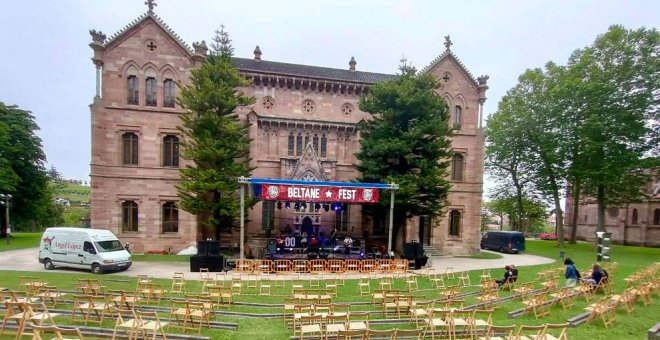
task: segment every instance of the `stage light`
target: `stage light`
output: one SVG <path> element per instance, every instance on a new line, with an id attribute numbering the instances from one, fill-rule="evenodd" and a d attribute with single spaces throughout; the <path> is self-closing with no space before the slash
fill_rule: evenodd
<path id="1" fill-rule="evenodd" d="M 277 207 L 278 209 L 282 209 L 282 203 L 281 202 L 277 202 Z"/>
<path id="2" fill-rule="evenodd" d="M 330 208 L 330 205 L 326 203 L 326 204 L 323 205 L 323 210 L 324 208 L 325 212 L 328 212 Z"/>
<path id="3" fill-rule="evenodd" d="M 285 207 L 286 209 L 290 209 L 290 202 L 286 201 L 288 202 L 285 202 Z"/>
<path id="4" fill-rule="evenodd" d="M 341 210 L 341 205 L 338 203 L 333 203 L 332 206 L 333 211 L 335 211 L 336 212 Z"/>
<path id="5" fill-rule="evenodd" d="M 304 211 L 305 210 L 307 206 L 306 203 L 303 202 L 301 205 L 301 207 Z"/>
<path id="6" fill-rule="evenodd" d="M 321 206 L 319 203 L 316 203 L 315 205 L 315 209 L 316 211 L 320 210 Z"/>
<path id="7" fill-rule="evenodd" d="M 295 210 L 299 210 L 300 208 L 300 206 L 298 202 L 295 202 L 294 204 L 294 208 Z"/>

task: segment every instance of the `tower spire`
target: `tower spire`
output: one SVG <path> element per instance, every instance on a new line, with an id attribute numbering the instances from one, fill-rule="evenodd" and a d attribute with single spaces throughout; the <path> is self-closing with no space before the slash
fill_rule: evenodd
<path id="1" fill-rule="evenodd" d="M 143 3 L 148 6 L 148 13 L 150 14 L 154 14 L 153 8 L 157 6 L 155 0 L 148 0 Z"/>

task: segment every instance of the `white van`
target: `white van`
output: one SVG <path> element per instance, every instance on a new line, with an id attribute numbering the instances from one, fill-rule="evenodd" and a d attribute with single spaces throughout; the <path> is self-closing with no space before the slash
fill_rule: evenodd
<path id="1" fill-rule="evenodd" d="M 46 228 L 41 240 L 39 251 L 39 262 L 43 264 L 46 269 L 51 270 L 58 266 L 85 269 L 89 269 L 96 274 L 114 270 L 126 270 L 132 265 L 131 256 L 112 232 L 107 230 L 63 227 Z"/>

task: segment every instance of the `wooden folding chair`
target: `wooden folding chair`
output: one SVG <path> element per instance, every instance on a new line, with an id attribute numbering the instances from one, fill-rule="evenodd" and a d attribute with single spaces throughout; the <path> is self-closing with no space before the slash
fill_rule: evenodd
<path id="1" fill-rule="evenodd" d="M 370 294 L 370 278 L 365 276 L 361 276 L 358 282 L 358 292 L 362 295 L 366 295 Z"/>
<path id="2" fill-rule="evenodd" d="M 166 340 L 166 337 L 164 329 L 168 324 L 167 322 L 162 322 L 158 316 L 157 312 L 153 311 L 137 311 L 136 315 L 139 321 L 139 325 L 138 330 L 142 333 L 144 339 L 148 338 L 150 332 L 152 335 L 152 339 L 155 340 L 159 334 L 162 339 Z"/>
<path id="3" fill-rule="evenodd" d="M 314 315 L 307 315 L 305 316 L 301 316 L 300 319 L 299 334 L 301 340 L 307 335 L 317 335 L 318 337 L 322 337 L 323 333 L 321 321 L 321 317 Z"/>
<path id="4" fill-rule="evenodd" d="M 420 301 L 414 302 L 414 305 L 409 309 L 409 313 L 411 321 L 414 319 L 416 327 L 419 327 L 420 323 L 429 317 L 430 310 L 434 308 L 435 301 L 431 300 L 432 301 Z"/>
<path id="5" fill-rule="evenodd" d="M 594 291 L 593 286 L 590 282 L 586 281 L 581 281 L 579 286 L 574 289 L 578 293 L 583 295 L 586 301 L 589 302 L 593 297 L 593 295 Z"/>
<path id="6" fill-rule="evenodd" d="M 369 327 L 369 312 L 351 312 L 348 317 L 349 317 L 348 328 L 350 330 L 362 330 L 366 331 Z"/>
<path id="7" fill-rule="evenodd" d="M 429 309 L 429 315 L 427 319 L 426 318 L 427 329 L 430 333 L 432 340 L 437 335 L 441 337 L 449 337 L 452 333 L 451 323 L 452 315 L 452 309 L 435 308 Z M 399 334 L 396 335 L 399 337 Z M 439 333 L 436 331 L 440 331 Z"/>
<path id="8" fill-rule="evenodd" d="M 51 313 L 48 309 L 46 305 L 41 301 L 38 302 L 26 303 L 26 308 L 30 309 L 28 313 L 32 315 L 29 320 L 31 321 L 33 325 L 42 325 L 46 322 L 52 324 L 50 325 L 55 325 L 55 322 L 53 318 L 62 315 L 59 313 Z"/>
<path id="9" fill-rule="evenodd" d="M 445 287 L 444 278 L 443 274 L 437 273 L 432 273 L 429 278 L 431 284 L 433 288 L 438 289 L 444 289 Z"/>
<path id="10" fill-rule="evenodd" d="M 142 285 L 142 289 L 138 292 L 142 294 L 142 296 L 147 299 L 147 303 L 150 303 L 152 299 L 159 303 L 163 297 L 168 291 L 164 290 L 161 284 L 151 283 L 146 283 Z"/>
<path id="11" fill-rule="evenodd" d="M 415 276 L 408 276 L 405 280 L 405 282 L 407 286 L 408 291 L 415 291 L 419 290 L 419 287 L 417 281 L 417 277 Z"/>
<path id="12" fill-rule="evenodd" d="M 320 288 L 320 284 L 321 278 L 320 272 L 310 272 L 308 283 L 309 287 L 312 288 Z M 314 262 L 316 260 L 311 260 L 313 261 L 310 261 L 310 269 Z"/>
<path id="13" fill-rule="evenodd" d="M 585 307 L 585 310 L 589 311 L 590 313 L 586 321 L 588 324 L 599 318 L 602 320 L 603 324 L 606 328 L 615 321 L 616 317 L 615 306 L 616 308 L 616 303 L 613 303 L 611 297 L 603 297 L 596 303 L 589 306 Z"/>
<path id="14" fill-rule="evenodd" d="M 567 322 L 562 324 L 546 324 L 543 333 L 544 339 L 568 340 L 567 333 L 567 328 L 569 325 Z"/>
<path id="15" fill-rule="evenodd" d="M 466 287 L 471 286 L 470 275 L 469 277 L 469 272 L 461 272 L 461 274 L 459 274 L 458 285 L 460 285 Z"/>
<path id="16" fill-rule="evenodd" d="M 340 315 L 329 314 L 325 318 L 323 325 L 323 331 L 327 340 L 330 335 L 336 335 L 340 331 L 345 331 L 348 326 L 348 315 Z"/>
<path id="17" fill-rule="evenodd" d="M 42 286 L 39 290 L 35 297 L 49 306 L 53 308 L 57 305 L 59 299 L 66 294 L 59 291 L 56 287 L 52 286 Z"/>
<path id="18" fill-rule="evenodd" d="M 444 291 L 440 291 L 439 295 L 442 298 L 450 300 L 454 299 L 460 292 L 460 286 L 448 286 Z"/>
<path id="19" fill-rule="evenodd" d="M 105 314 L 110 311 L 112 307 L 108 301 L 105 295 L 96 296 L 92 295 L 74 295 L 74 299 L 71 320 L 76 319 L 76 312 L 80 312 L 82 318 L 83 318 L 86 326 L 91 321 L 102 324 Z M 97 320 L 89 320 L 93 315 Z"/>
<path id="20" fill-rule="evenodd" d="M 382 330 L 371 329 L 367 330 L 367 339 L 372 340 L 372 339 L 389 340 L 395 340 L 396 338 L 396 329 Z"/>
<path id="21" fill-rule="evenodd" d="M 480 340 L 518 340 L 513 334 L 516 329 L 515 325 L 504 326 L 500 326 L 490 325 L 487 329 L 483 336 L 478 338 Z"/>
<path id="22" fill-rule="evenodd" d="M 491 272 L 489 269 L 485 269 L 487 270 L 483 270 L 480 276 L 480 284 L 484 284 L 483 283 L 492 281 Z"/>
<path id="23" fill-rule="evenodd" d="M 173 293 L 185 293 L 186 291 L 186 283 L 184 273 L 180 272 L 175 272 L 172 279 L 172 283 L 170 291 Z"/>
<path id="24" fill-rule="evenodd" d="M 57 326 L 52 325 L 46 326 L 42 326 L 32 325 L 33 333 L 33 340 L 43 340 L 42 335 L 49 334 L 53 334 L 55 337 L 52 339 L 63 340 L 61 339 L 71 340 L 76 339 L 85 340 L 81 332 L 78 328 L 61 328 Z"/>
<path id="25" fill-rule="evenodd" d="M 576 294 L 572 289 L 568 287 L 563 287 L 559 292 L 549 295 L 555 299 L 555 304 L 561 304 L 563 309 L 570 309 L 574 304 L 574 297 Z"/>
<path id="26" fill-rule="evenodd" d="M 20 302 L 4 301 L 6 311 L 0 331 L 0 337 L 3 334 L 5 329 L 10 322 L 16 322 L 17 327 L 16 339 L 20 339 L 24 332 L 26 327 L 26 322 L 33 316 L 27 302 Z"/>
<path id="27" fill-rule="evenodd" d="M 544 339 L 543 335 L 545 330 L 545 325 L 521 325 L 518 330 L 515 336 L 515 339 Z"/>
<path id="28" fill-rule="evenodd" d="M 182 332 L 186 332 L 187 325 L 190 317 L 191 310 L 188 301 L 175 300 L 171 300 L 171 306 L 168 319 L 168 324 L 167 326 L 169 330 L 170 325 L 174 325 L 173 321 L 178 325 Z"/>
<path id="29" fill-rule="evenodd" d="M 631 315 L 635 308 L 635 304 L 637 299 L 637 295 L 635 291 L 631 289 L 627 289 L 620 295 L 613 295 L 612 300 L 619 304 L 624 306 L 628 315 Z"/>
<path id="30" fill-rule="evenodd" d="M 366 340 L 367 332 L 366 328 L 365 330 L 359 329 L 361 330 L 349 330 L 339 331 L 336 339 L 341 340 Z"/>
<path id="31" fill-rule="evenodd" d="M 269 275 L 265 275 L 263 276 L 262 276 L 259 282 L 259 295 L 263 295 L 270 296 L 271 294 L 272 281 Z"/>
<path id="32" fill-rule="evenodd" d="M 536 318 L 545 316 L 549 314 L 549 311 L 546 305 L 547 299 L 547 293 L 540 293 L 533 296 L 527 300 L 524 300 L 522 303 L 526 305 L 528 309 L 531 309 L 535 317 Z"/>
<path id="33" fill-rule="evenodd" d="M 112 313 L 115 314 L 115 323 L 112 336 L 113 340 L 116 338 L 119 333 L 123 333 L 129 340 L 134 338 L 133 337 L 137 337 L 137 333 L 140 325 L 140 321 L 136 317 L 134 310 L 130 310 L 114 308 Z"/>
<path id="34" fill-rule="evenodd" d="M 198 331 L 198 334 L 201 334 L 201 330 L 203 326 L 210 326 L 210 315 L 207 308 L 203 302 L 195 301 L 187 301 L 188 321 L 190 325 L 189 328 Z"/>
<path id="35" fill-rule="evenodd" d="M 424 338 L 425 338 L 426 329 L 422 328 L 417 328 L 415 329 L 396 329 L 396 332 L 395 339 L 415 339 L 420 340 Z"/>
<path id="36" fill-rule="evenodd" d="M 447 267 L 445 271 L 445 277 L 448 279 L 455 279 L 455 274 L 453 270 L 453 267 Z"/>

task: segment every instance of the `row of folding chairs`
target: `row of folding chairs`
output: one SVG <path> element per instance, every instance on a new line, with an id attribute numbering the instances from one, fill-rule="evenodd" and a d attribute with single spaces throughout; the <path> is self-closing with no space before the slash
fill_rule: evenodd
<path id="1" fill-rule="evenodd" d="M 242 273 L 251 273 L 255 272 L 268 273 L 274 272 L 289 273 L 342 273 L 346 272 L 363 273 L 406 273 L 409 265 L 409 261 L 404 259 L 369 259 L 361 260 L 351 259 L 343 260 L 339 259 L 291 260 L 253 260 L 245 259 L 236 261 L 236 271 Z"/>
<path id="2" fill-rule="evenodd" d="M 55 323 L 54 318 L 62 315 L 58 313 L 51 313 L 43 302 L 18 301 L 4 300 L 5 314 L 2 321 L 2 325 L 0 329 L 0 337 L 1 337 L 9 325 L 15 323 L 17 331 L 16 332 L 16 339 L 20 339 L 28 327 L 34 325 L 43 325 L 47 323 L 54 325 Z"/>

